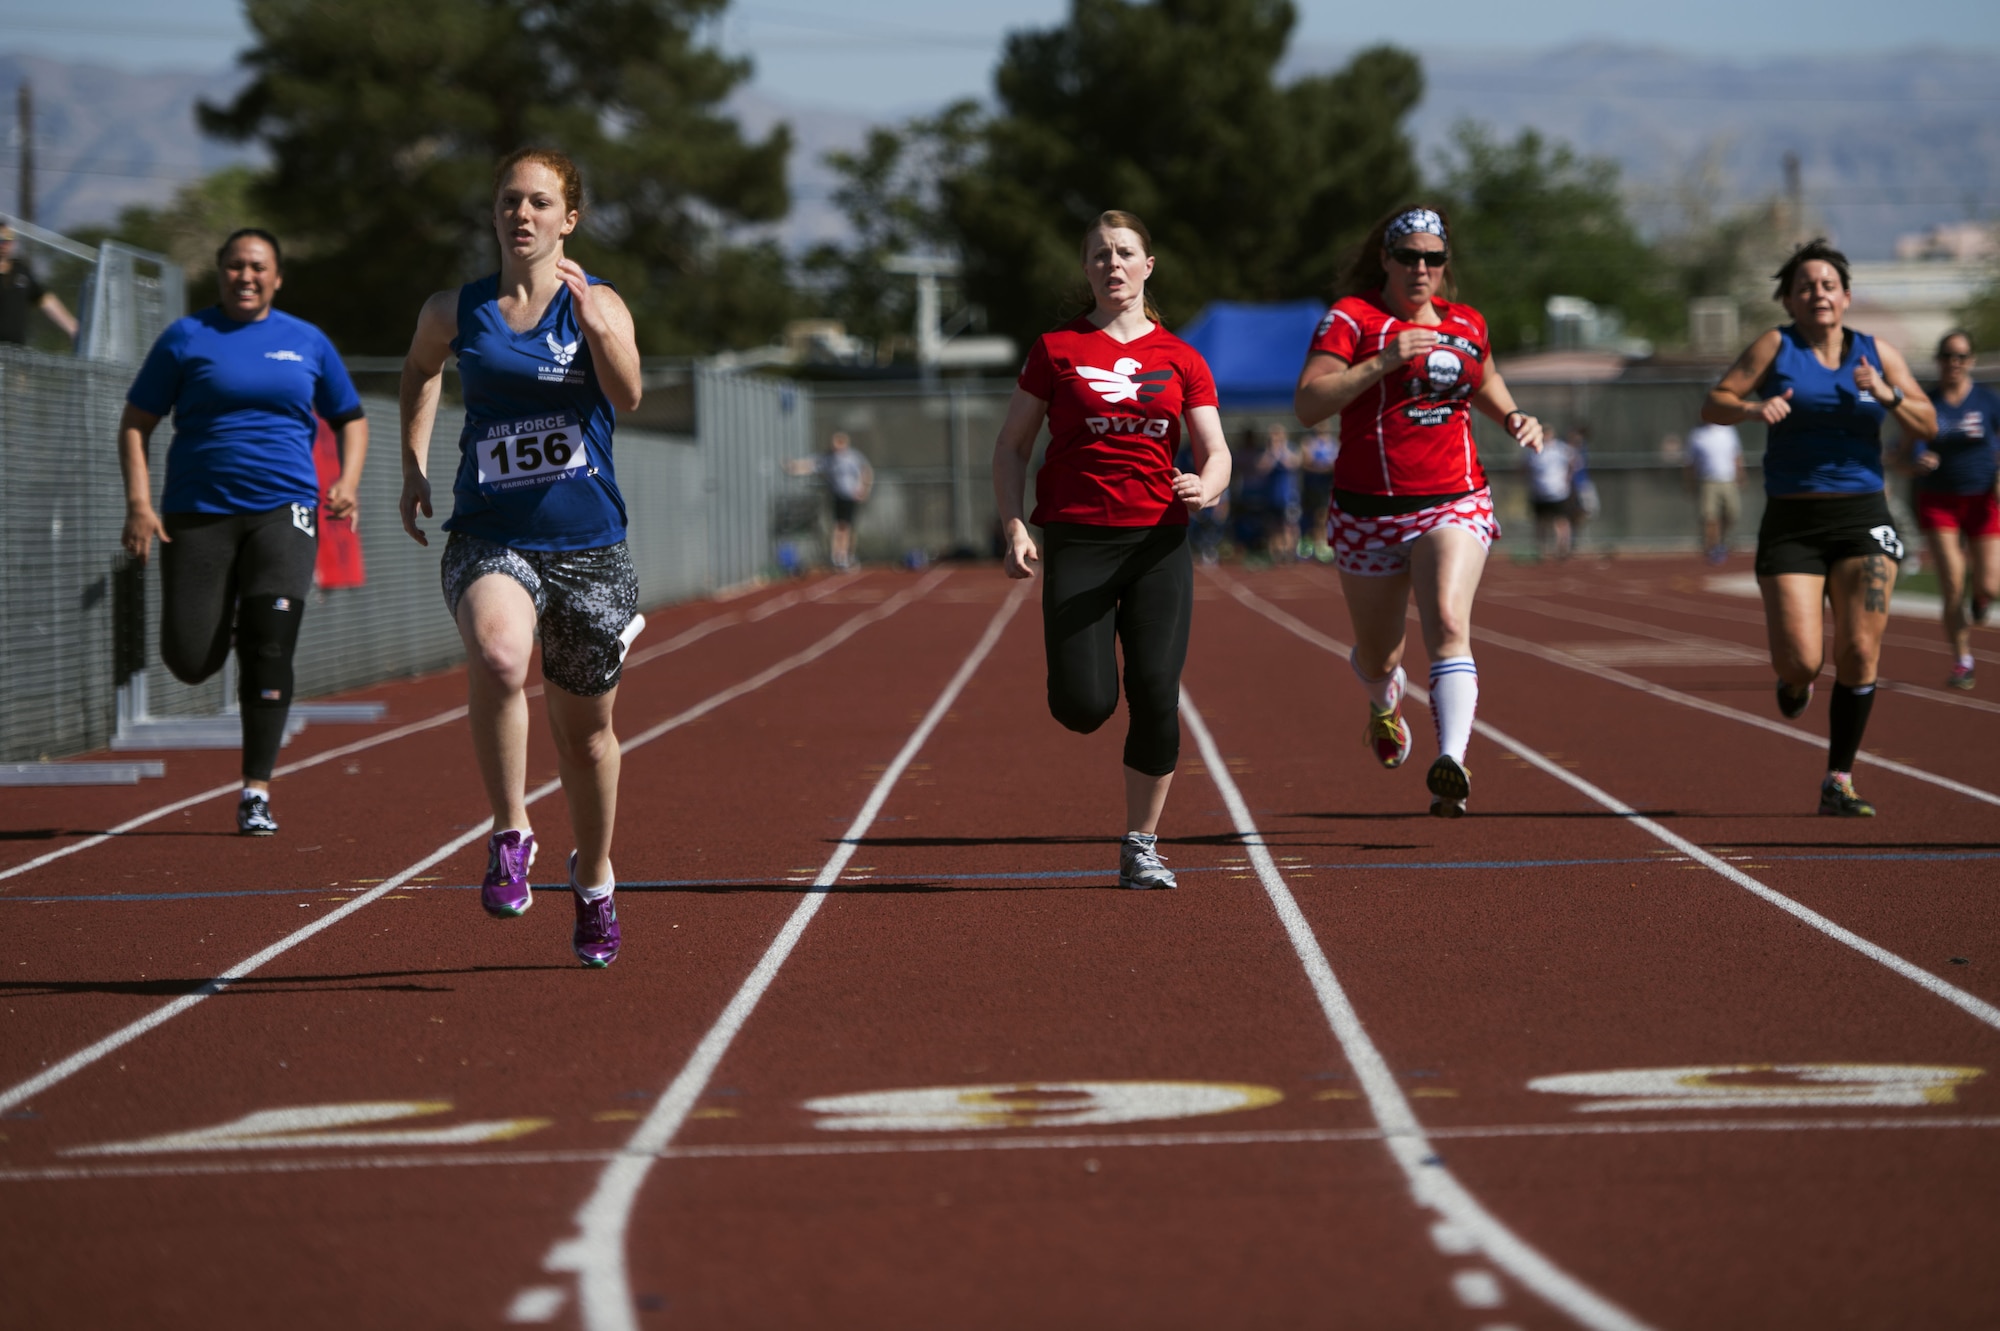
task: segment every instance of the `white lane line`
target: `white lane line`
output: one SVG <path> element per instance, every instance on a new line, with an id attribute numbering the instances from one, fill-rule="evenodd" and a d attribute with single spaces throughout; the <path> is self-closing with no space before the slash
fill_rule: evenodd
<path id="1" fill-rule="evenodd" d="M 580 1316 L 588 1331 L 636 1331 L 638 1324 L 627 1272 L 627 1232 L 638 1191 L 653 1165 L 679 1131 L 727 1051 L 799 941 L 902 775 L 995 645 L 1024 600 L 1025 582 L 1006 598 L 963 663 L 884 772 L 802 900 L 685 1065 L 634 1132 L 623 1151 L 607 1165 L 591 1195 L 575 1214 L 575 1236 L 556 1243 L 543 1263 L 548 1271 L 576 1274 Z"/>
<path id="2" fill-rule="evenodd" d="M 668 1160 L 730 1160 L 1061 1151 L 1382 1143 L 1385 1132 L 1374 1127 L 1182 1133 L 952 1137 L 862 1141 L 764 1143 L 665 1147 L 656 1157 Z M 390 1155 L 336 1154 L 291 1159 L 207 1160 L 138 1165 L 79 1165 L 0 1169 L 0 1184 L 255 1174 L 283 1174 L 423 1168 L 556 1166 L 613 1161 L 625 1152 L 598 1148 L 540 1151 L 401 1153 Z M 1545 1139 L 1699 1134 L 1936 1130 L 2000 1130 L 2000 1116 L 1951 1117 L 1699 1120 L 1624 1123 L 1578 1122 L 1429 1128 L 1432 1140 Z M 1446 1255 L 1466 1255 L 1477 1246 L 1440 1220 L 1431 1232 Z"/>
<path id="3" fill-rule="evenodd" d="M 0 871 L 0 882 L 104 843 L 156 820 L 240 790 L 241 781 L 231 781 L 151 810 L 100 833 Z M 275 768 L 274 777 L 283 777 L 461 719 L 468 713 L 462 704 L 411 723 Z M 748 615 L 733 610 L 700 622 L 664 643 L 631 655 L 625 665 L 630 669 L 684 648 L 714 632 L 756 615 L 754 610 Z M 792 593 L 797 599 L 787 602 L 785 608 L 829 594 L 840 580 L 829 579 L 823 588 L 807 594 Z"/>
<path id="4" fill-rule="evenodd" d="M 1555 1265 L 1490 1212 L 1453 1175 L 1435 1149 L 1379 1050 L 1372 1042 L 1267 847 L 1215 741 L 1189 694 L 1182 690 L 1181 719 L 1195 739 L 1209 774 L 1310 982 L 1333 1033 L 1354 1072 L 1391 1155 L 1405 1175 L 1415 1202 L 1472 1239 L 1478 1250 L 1502 1270 L 1580 1325 L 1596 1331 L 1642 1331 L 1647 1325 Z"/>
<path id="5" fill-rule="evenodd" d="M 1473 636 L 1497 646 L 1527 654 L 1675 704 L 1758 728 L 1822 751 L 1826 745 L 1825 739 L 1780 722 L 1742 711 L 1664 686 L 1610 667 L 1597 665 L 1557 649 L 1489 629 L 1474 627 Z M 2000 795 L 1863 749 L 1857 758 L 1876 767 L 1940 787 L 1988 804 L 2000 806 Z"/>
<path id="6" fill-rule="evenodd" d="M 1533 596 L 1514 595 L 1503 600 L 1503 604 L 1545 617 L 1592 625 L 1668 643 L 1698 645 L 1720 654 L 1739 656 L 1748 653 L 1756 664 L 1768 663 L 1768 651 L 1755 651 L 1743 644 L 1678 630 L 1663 628 L 1620 617 L 1549 602 Z M 2000 714 L 2000 704 L 1891 679 L 1879 679 L 1883 690 L 1906 694 L 1949 706 Z"/>
<path id="7" fill-rule="evenodd" d="M 1474 730 L 1644 831 L 1745 890 L 1966 1012 L 1982 1023 L 2000 1030 L 2000 1008 L 1954 985 L 1870 941 L 1769 886 L 1653 820 L 1529 746 L 1483 721 L 1474 721 Z M 1299 637 L 1345 660 L 1350 647 L 1321 633 L 1231 581 L 1223 580 L 1238 601 Z M 1880 765 L 1955 787 L 1940 778 L 1879 759 L 1870 759 Z M 1540 656 L 1547 650 L 1515 638 L 1519 648 Z M 1428 704 L 1428 692 L 1412 683 L 1407 692 Z M 1965 786 L 1962 791 L 2000 804 L 2000 799 Z M 1686 702 L 1707 711 L 1715 706 L 1689 697 Z M 1649 682 L 1627 677 L 1633 686 L 1653 691 Z M 1764 719 L 1732 712 L 1739 719 L 1758 724 Z M 1619 672 L 1590 669 L 1590 673 L 1618 676 Z M 1769 727 L 1785 734 L 1796 734 L 1773 724 Z M 1475 636 L 1494 636 L 1475 629 Z"/>
<path id="8" fill-rule="evenodd" d="M 398 888 L 412 878 L 486 836 L 492 825 L 490 816 L 405 869 L 203 984 L 200 988 L 157 1009 L 0 1094 L 0 1112 L 5 1112 L 64 1080 L 261 968 L 273 959 Z M 826 654 L 870 624 L 892 615 L 950 575 L 942 569 L 878 606 L 855 615 L 816 643 L 621 743 L 621 753 L 628 753 Z M 561 788 L 558 777 L 529 792 L 525 802 L 532 804 Z"/>

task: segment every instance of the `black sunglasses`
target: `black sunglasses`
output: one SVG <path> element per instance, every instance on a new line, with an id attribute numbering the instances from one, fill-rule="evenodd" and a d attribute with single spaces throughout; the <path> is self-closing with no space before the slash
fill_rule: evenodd
<path id="1" fill-rule="evenodd" d="M 1432 269 L 1442 268 L 1449 260 L 1449 249 L 1432 250 L 1407 247 L 1399 247 L 1388 250 L 1389 257 L 1402 266 L 1414 268 L 1421 262 L 1427 262 Z"/>
<path id="2" fill-rule="evenodd" d="M 1941 361 L 1962 362 L 1971 361 L 1974 356 L 1970 353 L 1943 352 L 1938 354 L 1937 359 Z"/>

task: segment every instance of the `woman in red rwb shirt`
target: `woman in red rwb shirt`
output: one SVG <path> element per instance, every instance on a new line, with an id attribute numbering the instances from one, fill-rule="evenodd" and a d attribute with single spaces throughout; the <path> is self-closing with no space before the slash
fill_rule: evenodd
<path id="1" fill-rule="evenodd" d="M 1176 882 L 1156 851 L 1157 828 L 1179 754 L 1178 694 L 1192 614 L 1192 563 L 1187 541 L 1189 513 L 1214 503 L 1228 489 L 1230 464 L 1211 373 L 1198 353 L 1160 326 L 1143 290 L 1155 264 L 1144 224 L 1127 212 L 1102 213 L 1084 237 L 1083 259 L 1093 298 L 1091 308 L 1068 325 L 1043 335 L 1031 349 L 996 444 L 993 479 L 1007 547 L 1004 570 L 1015 579 L 1033 578 L 1036 564 L 1044 565 L 1043 606 L 1050 711 L 1067 729 L 1092 733 L 1114 713 L 1120 692 L 1116 643 L 1122 643 L 1130 724 L 1124 748 L 1127 830 L 1120 849 L 1121 886 L 1170 889 Z M 1046 419 L 1051 437 L 1036 483 L 1037 503 L 1031 520 L 1021 514 L 1034 443 Z M 1185 417 L 1197 471 L 1181 472 L 1174 465 Z M 1028 529 L 1028 520 L 1043 528 L 1046 559 Z"/>
<path id="2" fill-rule="evenodd" d="M 1443 297 L 1451 288 L 1449 228 L 1441 210 L 1417 206 L 1397 209 L 1375 224 L 1341 285 L 1345 294 L 1322 319 L 1298 383 L 1294 409 L 1308 426 L 1339 413 L 1342 435 L 1328 526 L 1356 643 L 1350 662 L 1371 696 L 1366 740 L 1384 768 L 1400 767 L 1412 748 L 1400 707 L 1408 604 L 1413 591 L 1431 668 L 1431 707 L 1441 752 L 1427 774 L 1434 816 L 1457 817 L 1464 812 L 1470 779 L 1463 765 L 1477 700 L 1477 673 L 1470 651 L 1470 611 L 1490 543 L 1500 532 L 1472 435 L 1471 408 L 1499 421 L 1522 446 L 1541 449 L 1540 422 L 1518 410 L 1491 359 L 1485 319 L 1474 309 Z"/>

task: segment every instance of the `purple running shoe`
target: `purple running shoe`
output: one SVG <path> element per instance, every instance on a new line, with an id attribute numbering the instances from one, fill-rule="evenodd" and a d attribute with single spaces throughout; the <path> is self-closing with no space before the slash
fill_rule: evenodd
<path id="1" fill-rule="evenodd" d="M 482 883 L 481 902 L 488 915 L 502 919 L 518 917 L 526 912 L 533 903 L 528 876 L 538 849 L 533 834 L 510 829 L 493 835 L 488 840 L 489 865 Z"/>
<path id="2" fill-rule="evenodd" d="M 569 862 L 569 875 L 575 904 L 576 920 L 573 936 L 573 948 L 577 957 L 589 968 L 606 968 L 617 956 L 621 941 L 621 932 L 615 909 L 615 891 L 594 902 L 586 899 L 575 883 L 576 854 L 572 851 Z"/>

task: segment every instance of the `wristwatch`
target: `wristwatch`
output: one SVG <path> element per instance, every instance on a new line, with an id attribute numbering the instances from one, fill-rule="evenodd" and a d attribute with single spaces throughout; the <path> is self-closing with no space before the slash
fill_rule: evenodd
<path id="1" fill-rule="evenodd" d="M 1900 386 L 1892 385 L 1894 391 L 1892 401 L 1887 405 L 1887 409 L 1892 411 L 1903 404 L 1906 398 L 1905 392 Z"/>

